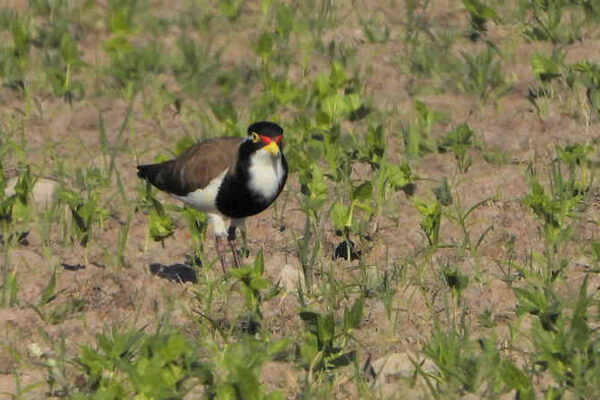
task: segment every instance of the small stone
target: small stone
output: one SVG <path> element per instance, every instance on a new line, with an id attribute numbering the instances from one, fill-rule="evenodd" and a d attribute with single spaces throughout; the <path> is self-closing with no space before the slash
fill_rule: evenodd
<path id="1" fill-rule="evenodd" d="M 400 353 L 392 353 L 376 360 L 372 363 L 372 367 L 377 377 L 378 382 L 380 385 L 392 382 L 400 378 L 411 378 L 414 374 L 415 366 L 411 360 L 419 364 L 421 369 L 427 373 L 433 373 L 437 372 L 437 367 L 431 361 L 427 360 L 423 361 L 423 357 L 421 357 L 409 352 L 404 352 Z"/>
<path id="2" fill-rule="evenodd" d="M 56 195 L 59 185 L 59 183 L 53 180 L 43 178 L 39 178 L 35 183 L 32 189 L 32 198 L 35 203 L 40 206 L 46 206 L 52 203 Z M 18 179 L 16 176 L 8 181 L 5 189 L 5 193 L 7 196 L 11 196 L 15 194 L 15 189 Z"/>
<path id="3" fill-rule="evenodd" d="M 295 291 L 299 285 L 304 285 L 304 277 L 302 271 L 298 268 L 293 267 L 292 265 L 286 264 L 281 270 L 279 276 L 279 280 L 282 286 L 288 291 Z"/>

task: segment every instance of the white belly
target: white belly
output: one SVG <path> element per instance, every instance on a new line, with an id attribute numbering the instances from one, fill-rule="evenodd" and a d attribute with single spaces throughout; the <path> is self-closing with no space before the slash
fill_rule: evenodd
<path id="1" fill-rule="evenodd" d="M 214 179 L 205 187 L 192 192 L 185 196 L 172 195 L 174 197 L 191 207 L 202 212 L 209 213 L 218 213 L 216 205 L 216 200 L 217 194 L 223 179 L 228 170 L 226 170 L 215 179 Z"/>

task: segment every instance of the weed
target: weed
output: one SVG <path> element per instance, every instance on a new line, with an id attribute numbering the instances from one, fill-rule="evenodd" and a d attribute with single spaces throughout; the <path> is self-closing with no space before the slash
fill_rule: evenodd
<path id="1" fill-rule="evenodd" d="M 438 146 L 440 152 L 452 151 L 454 153 L 459 171 L 463 173 L 467 172 L 472 163 L 471 159 L 467 154 L 467 149 L 475 146 L 473 139 L 474 133 L 470 127 L 465 123 L 463 123 L 447 133 L 445 137 L 443 137 Z"/>
<path id="2" fill-rule="evenodd" d="M 502 60 L 497 48 L 489 43 L 485 49 L 475 54 L 470 54 L 466 52 L 461 52 L 464 62 L 464 81 L 458 84 L 460 89 L 466 92 L 477 95 L 481 101 L 485 102 L 491 98 L 496 98 L 506 94 L 510 87 L 502 71 Z"/>
<path id="3" fill-rule="evenodd" d="M 494 9 L 487 5 L 477 0 L 463 0 L 464 5 L 469 14 L 469 22 L 471 27 L 471 31 L 468 35 L 471 41 L 475 41 L 479 39 L 481 35 L 485 34 L 487 30 L 486 27 L 486 22 L 489 20 L 494 20 L 498 18 L 498 15 Z"/>
<path id="4" fill-rule="evenodd" d="M 414 157 L 434 151 L 435 147 L 433 138 L 431 137 L 432 129 L 435 123 L 443 121 L 444 117 L 439 113 L 431 109 L 424 103 L 417 101 L 414 105 L 417 115 L 415 121 L 404 126 L 402 126 L 401 131 L 404 142 L 406 155 L 409 157 Z"/>

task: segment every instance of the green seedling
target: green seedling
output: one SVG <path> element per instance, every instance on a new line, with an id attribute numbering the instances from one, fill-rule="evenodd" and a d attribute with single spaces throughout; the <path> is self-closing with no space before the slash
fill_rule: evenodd
<path id="1" fill-rule="evenodd" d="M 209 398 L 226 399 L 243 398 L 261 400 L 279 400 L 284 398 L 280 392 L 276 391 L 267 393 L 260 381 L 260 368 L 266 361 L 278 357 L 289 345 L 289 340 L 284 340 L 269 342 L 263 342 L 245 336 L 241 341 L 228 345 L 218 356 L 218 361 L 214 369 L 214 380 L 206 385 L 206 390 Z M 217 371 L 225 371 L 219 375 Z"/>
<path id="2" fill-rule="evenodd" d="M 470 33 L 468 35 L 471 41 L 476 41 L 487 32 L 486 23 L 490 20 L 495 21 L 498 17 L 498 15 L 494 9 L 478 0 L 463 0 L 464 5 L 469 14 L 469 21 L 471 29 Z"/>
<path id="3" fill-rule="evenodd" d="M 434 124 L 445 119 L 443 115 L 431 109 L 424 103 L 417 101 L 414 104 L 417 115 L 416 119 L 411 123 L 402 126 L 401 130 L 405 148 L 406 155 L 409 157 L 417 157 L 423 154 L 433 152 L 435 148 L 434 141 L 431 135 Z"/>
<path id="4" fill-rule="evenodd" d="M 223 124 L 227 132 L 231 134 L 235 133 L 234 137 L 235 136 L 242 136 L 240 128 L 238 126 L 238 117 L 237 112 L 231 101 L 228 99 L 224 100 L 210 103 L 210 108 L 213 114 L 217 120 Z"/>
<path id="5" fill-rule="evenodd" d="M 531 57 L 531 63 L 532 71 L 536 78 L 538 84 L 529 88 L 528 99 L 531 104 L 535 107 L 538 117 L 545 113 L 548 100 L 556 97 L 557 85 L 566 84 L 570 87 L 574 86 L 571 77 L 572 73 L 569 73 L 570 68 L 565 62 L 566 52 L 559 50 L 553 50 L 550 57 L 539 53 L 534 53 Z"/>
<path id="6" fill-rule="evenodd" d="M 176 60 L 173 69 L 174 75 L 177 80 L 185 92 L 192 96 L 200 96 L 208 88 L 211 83 L 211 78 L 218 72 L 220 65 L 220 58 L 222 50 L 213 51 L 209 42 L 205 44 L 199 44 L 183 32 L 177 41 L 177 47 L 179 51 L 179 56 Z"/>
<path id="7" fill-rule="evenodd" d="M 324 175 L 320 167 L 315 162 L 311 168 L 301 172 L 299 178 L 301 184 L 302 202 L 302 207 L 306 214 L 309 214 L 318 219 L 318 213 L 323 207 L 326 201 L 327 192 L 327 188 Z"/>
<path id="8" fill-rule="evenodd" d="M 413 14 L 416 7 L 421 6 L 425 9 L 430 2 L 423 3 L 410 1 L 407 4 L 407 27 L 405 37 L 407 49 L 407 55 L 398 55 L 394 60 L 402 66 L 415 79 L 410 79 L 408 89 L 411 94 L 443 93 L 449 89 L 456 87 L 456 80 L 461 68 L 461 60 L 457 58 L 452 50 L 454 44 L 460 37 L 459 32 L 445 26 L 427 26 L 420 22 L 420 14 Z M 429 11 L 424 11 L 426 15 Z"/>
<path id="9" fill-rule="evenodd" d="M 442 213 L 441 208 L 441 204 L 438 200 L 427 202 L 421 200 L 415 199 L 413 203 L 418 212 L 423 216 L 420 226 L 430 247 L 436 247 L 439 243 L 439 229 L 440 231 Z"/>
<path id="10" fill-rule="evenodd" d="M 114 327 L 112 333 L 97 335 L 97 349 L 82 345 L 77 363 L 87 379 L 84 387 L 77 393 L 72 394 L 74 398 L 139 398 L 184 398 L 185 394 L 195 385 L 213 383 L 212 365 L 198 360 L 193 347 L 181 334 L 173 333 L 151 335 L 140 332 L 119 332 Z"/>
<path id="11" fill-rule="evenodd" d="M 440 370 L 440 380 L 443 385 L 439 390 L 451 392 L 461 389 L 468 391 L 473 391 L 477 385 L 476 366 L 474 356 L 476 347 L 474 342 L 470 339 L 468 330 L 461 331 L 455 327 L 447 329 L 442 329 L 437 322 L 429 340 L 425 345 L 423 350 L 426 357 L 432 360 Z"/>
<path id="12" fill-rule="evenodd" d="M 125 222 L 119 230 L 117 240 L 117 246 L 115 256 L 115 261 L 117 265 L 125 267 L 129 266 L 125 258 L 125 252 L 127 248 L 127 241 L 133 217 L 133 212 L 131 212 Z"/>
<path id="13" fill-rule="evenodd" d="M 70 241 L 77 241 L 85 248 L 90 242 L 92 235 L 92 228 L 95 223 L 101 223 L 107 214 L 106 210 L 98 205 L 99 199 L 99 192 L 93 191 L 85 197 L 78 193 L 70 189 L 62 188 L 58 193 L 58 199 L 69 208 L 72 217 L 71 228 L 69 234 Z"/>
<path id="14" fill-rule="evenodd" d="M 513 287 L 513 291 L 519 302 L 516 309 L 517 314 L 520 315 L 527 313 L 538 317 L 544 330 L 551 331 L 556 329 L 556 323 L 561 313 L 561 306 L 557 297 L 550 286 L 543 287 L 531 285 L 529 288 L 525 288 Z"/>
<path id="15" fill-rule="evenodd" d="M 377 18 L 373 17 L 368 18 L 360 18 L 359 22 L 362 28 L 363 33 L 367 40 L 371 43 L 385 43 L 389 40 L 390 36 L 390 30 L 388 26 Z"/>
<path id="16" fill-rule="evenodd" d="M 573 396 L 581 398 L 592 398 L 598 395 L 598 355 L 595 349 L 598 344 L 598 339 L 589 324 L 592 299 L 588 297 L 587 284 L 587 276 L 582 283 L 571 315 L 567 314 L 564 310 L 567 303 L 560 300 L 550 285 L 545 288 L 543 294 L 538 290 L 532 300 L 527 297 L 527 310 L 544 311 L 536 313 L 531 325 L 530 335 L 536 354 L 535 364 L 550 374 L 557 386 L 554 391 L 566 397 Z M 550 303 L 554 310 L 548 310 L 547 305 L 541 304 L 545 297 L 550 297 Z M 547 312 L 551 312 L 549 319 Z"/>
<path id="17" fill-rule="evenodd" d="M 25 79 L 25 75 L 29 62 L 28 58 L 32 40 L 31 35 L 31 22 L 30 18 L 20 16 L 15 13 L 13 14 L 7 14 L 5 23 L 0 26 L 0 32 L 5 31 L 9 31 L 8 35 L 12 40 L 7 41 L 13 45 L 0 47 L 0 77 L 4 78 L 5 82 L 5 86 L 15 90 L 26 91 Z"/>
<path id="18" fill-rule="evenodd" d="M 62 36 L 57 54 L 47 53 L 46 66 L 45 71 L 55 96 L 61 97 L 70 104 L 75 100 L 82 98 L 84 93 L 84 88 L 81 82 L 72 78 L 81 67 L 87 67 L 88 65 L 80 59 L 77 44 L 69 33 L 65 32 Z"/>
<path id="19" fill-rule="evenodd" d="M 324 315 L 310 311 L 300 311 L 300 317 L 305 323 L 305 330 L 302 341 L 297 348 L 297 356 L 308 371 L 310 375 L 323 371 L 330 370 L 350 364 L 357 356 L 354 350 L 344 352 L 344 348 L 347 340 L 351 337 L 351 331 L 361 323 L 364 303 L 364 298 L 358 298 L 351 307 L 344 310 L 341 330 L 336 328 L 335 316 L 331 313 Z M 341 338 L 341 346 L 335 345 Z"/>
<path id="20" fill-rule="evenodd" d="M 314 272 L 319 263 L 319 257 L 322 247 L 322 240 L 324 236 L 324 229 L 317 226 L 311 219 L 309 215 L 306 215 L 305 220 L 303 234 L 301 238 L 296 238 L 296 255 L 300 262 L 302 268 L 305 286 L 305 289 L 299 288 L 302 292 L 306 291 L 308 294 L 312 294 L 313 288 L 313 280 Z"/>
<path id="21" fill-rule="evenodd" d="M 104 51 L 108 56 L 111 62 L 110 67 L 106 68 L 104 72 L 107 76 L 111 77 L 124 98 L 131 102 L 135 95 L 141 90 L 146 75 L 157 72 L 164 68 L 162 55 L 157 41 L 152 41 L 147 44 L 137 44 L 132 41 L 132 36 L 138 32 L 139 28 L 134 17 L 139 10 L 137 6 L 138 1 L 124 1 L 122 2 L 114 2 L 109 9 L 107 26 L 111 34 L 109 38 L 104 41 L 102 45 Z"/>
<path id="22" fill-rule="evenodd" d="M 426 357 L 435 363 L 439 372 L 434 375 L 426 374 L 414 360 L 415 372 L 424 377 L 432 393 L 435 398 L 444 398 L 467 392 L 476 394 L 486 398 L 495 398 L 511 390 L 516 390 L 521 395 L 528 394 L 527 389 L 532 392 L 532 386 L 530 380 L 521 370 L 511 368 L 515 366 L 509 361 L 502 358 L 496 341 L 493 335 L 489 338 L 472 339 L 464 320 L 457 323 L 446 324 L 445 328 L 440 327 L 440 323 L 436 322 L 432 335 L 424 347 L 423 351 Z M 433 385 L 432 377 L 437 384 Z M 532 400 L 534 397 L 524 397 Z"/>
<path id="23" fill-rule="evenodd" d="M 499 148 L 494 146 L 489 148 L 484 148 L 482 155 L 483 159 L 488 163 L 494 165 L 506 165 L 510 163 L 512 159 L 512 157 L 510 153 Z"/>
<path id="24" fill-rule="evenodd" d="M 388 321 L 392 321 L 392 309 L 393 302 L 396 296 L 398 285 L 401 275 L 401 271 L 395 265 L 390 268 L 386 267 L 383 272 L 380 283 L 377 288 L 377 291 L 380 297 L 384 307 Z M 386 262 L 388 257 L 387 250 L 386 252 Z"/>
<path id="25" fill-rule="evenodd" d="M 81 311 L 85 308 L 85 301 L 77 298 L 68 299 L 49 310 L 45 307 L 51 302 L 55 300 L 59 294 L 65 290 L 56 291 L 56 270 L 55 268 L 39 300 L 36 304 L 28 303 L 28 306 L 37 313 L 41 320 L 46 324 L 55 325 L 62 322 L 71 315 Z"/>
<path id="26" fill-rule="evenodd" d="M 502 58 L 500 52 L 495 46 L 488 44 L 485 49 L 475 54 L 470 54 L 466 52 L 461 52 L 464 62 L 463 66 L 464 70 L 464 81 L 459 84 L 460 89 L 464 91 L 478 96 L 484 104 L 487 100 L 499 97 L 507 93 L 510 88 L 510 86 L 503 74 L 502 69 Z"/>
<path id="27" fill-rule="evenodd" d="M 550 185 L 549 189 L 544 188 L 535 175 L 531 173 L 530 180 L 530 193 L 522 200 L 524 204 L 529 206 L 542 223 L 540 231 L 543 235 L 546 246 L 543 257 L 539 257 L 547 264 L 545 280 L 554 280 L 567 266 L 569 262 L 567 258 L 562 257 L 561 254 L 566 247 L 573 232 L 573 225 L 577 210 L 582 207 L 582 203 L 591 184 L 591 175 L 588 170 L 587 157 L 590 149 L 585 146 L 571 146 L 557 149 L 558 157 L 551 163 L 550 180 Z"/>
<path id="28" fill-rule="evenodd" d="M 592 242 L 592 254 L 593 258 L 596 262 L 600 262 L 600 240 L 595 240 L 597 241 Z"/>
<path id="29" fill-rule="evenodd" d="M 494 200 L 496 196 L 489 197 L 475 203 L 469 207 L 463 207 L 461 195 L 452 196 L 451 188 L 446 178 L 443 178 L 437 187 L 432 190 L 438 202 L 444 206 L 449 207 L 448 212 L 444 213 L 448 220 L 458 226 L 461 230 L 463 234 L 462 243 L 452 245 L 461 250 L 470 250 L 474 256 L 488 233 L 494 229 L 494 224 L 488 225 L 480 234 L 475 242 L 472 238 L 470 227 L 478 222 L 471 222 L 471 216 L 476 210 Z"/>
<path id="30" fill-rule="evenodd" d="M 19 286 L 16 275 L 16 271 L 14 268 L 10 271 L 6 268 L 2 268 L 2 284 L 0 287 L 0 307 L 2 308 L 13 307 L 18 305 L 18 298 Z"/>
<path id="31" fill-rule="evenodd" d="M 148 233 L 152 240 L 164 242 L 165 239 L 169 237 L 174 233 L 175 225 L 171 217 L 167 214 L 162 205 L 158 200 L 152 197 L 150 198 L 151 206 L 148 216 L 149 223 L 148 226 Z"/>
<path id="32" fill-rule="evenodd" d="M 442 152 L 452 151 L 454 153 L 459 171 L 463 173 L 467 172 L 472 163 L 472 159 L 467 155 L 467 149 L 470 148 L 475 147 L 473 140 L 474 132 L 465 122 L 447 133 L 445 137 L 443 137 L 438 146 L 439 151 Z"/>
<path id="33" fill-rule="evenodd" d="M 510 388 L 515 391 L 515 397 L 524 400 L 535 400 L 535 395 L 531 379 L 520 369 L 512 362 L 504 359 L 499 365 L 499 375 L 503 382 Z M 551 393 L 551 389 L 549 391 L 545 393 Z"/>
<path id="34" fill-rule="evenodd" d="M 562 76 L 562 71 L 565 66 L 565 60 L 566 52 L 559 50 L 553 50 L 549 57 L 539 53 L 534 53 L 531 57 L 530 61 L 532 70 L 537 80 L 543 84 L 548 83 Z"/>
<path id="35" fill-rule="evenodd" d="M 586 89 L 586 94 L 587 100 L 592 112 L 598 117 L 600 116 L 600 64 L 587 61 L 583 61 L 577 63 L 573 66 L 574 70 L 578 72 L 583 84 Z"/>
<path id="36" fill-rule="evenodd" d="M 263 32 L 258 38 L 254 44 L 253 49 L 254 53 L 260 57 L 262 61 L 263 65 L 268 64 L 269 61 L 274 50 L 273 47 L 273 37 L 274 35 L 268 32 Z"/>
<path id="37" fill-rule="evenodd" d="M 241 285 L 241 289 L 245 302 L 247 310 L 252 318 L 260 319 L 262 315 L 260 309 L 261 303 L 272 298 L 280 291 L 277 285 L 268 293 L 264 295 L 260 292 L 269 287 L 269 281 L 263 277 L 264 269 L 264 260 L 262 251 L 259 251 L 252 266 L 247 266 L 237 269 L 232 269 L 230 272 L 231 276 L 237 279 Z"/>
<path id="38" fill-rule="evenodd" d="M 577 13 L 575 9 L 571 6 L 572 2 L 561 0 L 544 1 L 532 0 L 521 0 L 519 4 L 523 14 L 524 32 L 525 36 L 532 40 L 549 41 L 555 44 L 561 43 L 566 44 L 580 39 L 582 34 L 581 30 L 584 22 L 583 16 Z M 567 13 L 570 16 L 569 21 L 565 23 Z"/>
<path id="39" fill-rule="evenodd" d="M 387 197 L 387 189 L 391 189 L 394 191 L 402 191 L 408 196 L 412 196 L 416 189 L 415 177 L 409 164 L 407 163 L 403 163 L 399 165 L 392 164 L 384 161 L 376 173 L 375 182 L 375 186 L 377 205 L 377 215 L 382 215 L 384 202 Z"/>
<path id="40" fill-rule="evenodd" d="M 36 180 L 30 173 L 30 168 L 28 165 L 21 170 L 14 188 L 14 194 L 10 196 L 6 196 L 5 191 L 5 183 L 3 178 L 0 178 L 0 220 L 2 224 L 2 229 L 4 233 L 8 237 L 14 223 L 23 223 L 30 219 L 31 209 L 29 202 L 30 195 Z M 0 175 L 2 175 L 2 170 L 0 164 Z M 6 237 L 2 240 L 6 241 Z"/>
<path id="41" fill-rule="evenodd" d="M 243 0 L 218 0 L 218 7 L 221 14 L 225 17 L 231 22 L 235 22 L 241 13 L 244 2 Z"/>
<path id="42" fill-rule="evenodd" d="M 450 186 L 446 177 L 445 177 L 440 180 L 438 185 L 434 188 L 432 190 L 436 198 L 442 206 L 448 206 L 452 204 L 453 200 Z"/>
<path id="43" fill-rule="evenodd" d="M 345 206 L 340 202 L 335 202 L 331 209 L 330 214 L 333 224 L 336 229 L 343 237 L 346 242 L 346 247 L 347 253 L 344 258 L 348 261 L 352 259 L 351 254 L 350 235 L 360 233 L 360 220 L 355 217 L 355 208 L 363 211 L 365 218 L 364 222 L 366 223 L 375 215 L 375 211 L 371 206 L 373 187 L 371 182 L 365 182 L 354 188 L 352 192 L 350 206 Z"/>
<path id="44" fill-rule="evenodd" d="M 454 298 L 460 299 L 462 292 L 468 287 L 469 279 L 467 275 L 462 274 L 459 270 L 458 266 L 454 265 L 445 265 L 442 271 L 444 279 L 450 290 Z"/>
<path id="45" fill-rule="evenodd" d="M 366 134 L 362 142 L 357 143 L 353 146 L 357 148 L 359 154 L 357 157 L 359 161 L 368 163 L 373 170 L 380 168 L 385 158 L 386 141 L 385 132 L 382 124 L 375 126 L 369 126 Z"/>
<path id="46" fill-rule="evenodd" d="M 182 215 L 186 222 L 194 247 L 194 256 L 192 259 L 198 258 L 203 264 L 204 247 L 203 246 L 208 224 L 207 215 L 189 207 L 184 207 Z"/>

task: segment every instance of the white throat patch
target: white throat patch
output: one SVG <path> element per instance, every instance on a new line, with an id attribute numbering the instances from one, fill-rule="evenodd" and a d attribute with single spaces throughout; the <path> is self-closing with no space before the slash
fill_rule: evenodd
<path id="1" fill-rule="evenodd" d="M 273 200 L 278 193 L 284 174 L 281 152 L 277 157 L 262 149 L 260 149 L 250 156 L 249 177 L 249 182 L 248 187 L 253 192 L 261 195 L 269 202 Z"/>

